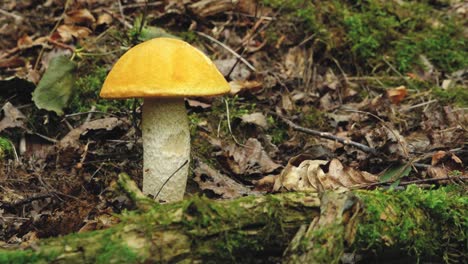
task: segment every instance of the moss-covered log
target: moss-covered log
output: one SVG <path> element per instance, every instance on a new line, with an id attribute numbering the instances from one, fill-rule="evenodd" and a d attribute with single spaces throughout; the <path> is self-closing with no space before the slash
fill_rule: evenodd
<path id="1" fill-rule="evenodd" d="M 230 201 L 217 201 L 196 197 L 177 203 L 148 207 L 148 201 L 141 212 L 129 212 L 122 215 L 120 223 L 109 229 L 42 240 L 21 249 L 0 250 L 0 263 L 99 263 L 178 262 L 268 262 L 282 257 L 284 251 L 291 264 L 295 258 L 307 255 L 328 252 L 333 263 L 339 260 L 344 250 L 356 252 L 382 252 L 386 250 L 394 250 L 417 258 L 438 257 L 447 261 L 461 259 L 466 252 L 466 239 L 468 202 L 460 188 L 442 188 L 435 190 L 422 190 L 411 186 L 405 191 L 358 191 L 354 192 L 362 203 L 353 198 L 340 203 L 344 206 L 330 211 L 334 203 L 327 201 L 331 206 L 321 207 L 321 199 L 317 193 L 288 193 L 242 198 Z M 314 247 L 295 247 L 285 250 L 302 225 L 307 226 L 314 222 L 323 227 L 305 233 L 313 236 L 301 236 L 306 243 L 312 243 Z M 330 216 L 332 211 L 340 215 L 335 222 Z M 317 252 L 323 245 L 327 250 Z M 314 258 L 321 262 L 325 258 Z M 331 236 L 325 235 L 333 231 Z"/>

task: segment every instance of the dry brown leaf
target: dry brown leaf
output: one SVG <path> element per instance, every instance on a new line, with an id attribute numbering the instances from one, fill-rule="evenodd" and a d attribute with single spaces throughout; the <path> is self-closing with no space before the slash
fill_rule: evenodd
<path id="1" fill-rule="evenodd" d="M 273 191 L 279 191 L 283 190 L 292 191 L 311 191 L 320 192 L 324 190 L 333 190 L 343 188 L 349 188 L 357 185 L 378 182 L 378 177 L 372 174 L 363 171 L 359 171 L 350 167 L 344 167 L 340 161 L 336 159 L 334 159 L 329 162 L 322 160 L 303 160 L 302 155 L 291 159 L 286 167 L 276 179 L 273 189 Z"/>
<path id="2" fill-rule="evenodd" d="M 103 13 L 101 14 L 100 14 L 97 20 L 96 24 L 97 26 L 106 25 L 110 25 L 112 23 L 113 19 L 111 15 L 107 13 Z"/>
<path id="3" fill-rule="evenodd" d="M 255 185 L 255 190 L 262 191 L 268 191 L 272 190 L 273 187 L 276 180 L 277 176 L 273 175 L 268 175 L 258 180 L 255 180 L 251 182 Z"/>
<path id="4" fill-rule="evenodd" d="M 284 66 L 285 74 L 286 74 L 288 78 L 302 78 L 305 69 L 305 65 L 308 64 L 305 62 L 306 56 L 307 58 L 305 49 L 298 47 L 293 47 L 295 48 L 290 48 L 284 58 Z"/>
<path id="5" fill-rule="evenodd" d="M 0 132 L 7 128 L 14 128 L 16 127 L 25 128 L 26 116 L 20 111 L 11 104 L 11 103 L 7 102 L 2 108 L 4 117 L 3 118 L 0 122 Z"/>
<path id="6" fill-rule="evenodd" d="M 268 129 L 268 125 L 266 117 L 261 113 L 260 112 L 256 112 L 256 113 L 249 114 L 245 114 L 242 116 L 241 117 L 242 122 L 250 124 L 253 124 L 261 127 L 264 129 Z"/>
<path id="7" fill-rule="evenodd" d="M 188 99 L 188 98 L 184 100 L 188 103 L 188 104 L 190 107 L 197 108 L 206 109 L 211 107 L 211 104 L 205 103 L 198 100 L 192 99 Z"/>
<path id="8" fill-rule="evenodd" d="M 319 166 L 324 165 L 328 162 L 324 160 L 307 160 L 303 161 L 298 165 L 294 165 L 294 157 L 283 170 L 278 178 L 277 176 L 275 183 L 273 187 L 274 192 L 282 190 L 291 191 L 319 191 L 316 179 L 320 176 L 324 174 L 323 170 Z"/>
<path id="9" fill-rule="evenodd" d="M 262 85 L 262 83 L 257 81 L 243 81 L 237 80 L 239 81 L 233 81 L 229 82 L 230 88 L 231 88 L 230 93 L 231 95 L 235 95 L 241 92 L 246 91 L 253 91 L 253 92 L 258 90 L 261 89 Z"/>
<path id="10" fill-rule="evenodd" d="M 210 191 L 224 199 L 230 199 L 251 194 L 255 193 L 250 190 L 250 189 L 243 185 L 226 176 L 215 170 L 203 162 L 199 162 L 199 165 L 195 168 L 194 172 L 195 176 L 194 181 L 198 184 L 199 188 L 205 191 Z"/>
<path id="11" fill-rule="evenodd" d="M 63 43 L 68 43 L 72 41 L 74 37 L 78 39 L 84 38 L 90 35 L 92 31 L 89 28 L 80 26 L 66 25 L 62 25 L 57 28 L 56 34 L 54 33 L 52 37 L 54 39 L 60 39 Z"/>
<path id="12" fill-rule="evenodd" d="M 88 9 L 80 9 L 78 10 L 74 10 L 66 13 L 66 15 L 64 19 L 65 24 L 71 25 L 76 24 L 92 25 L 95 21 L 96 21 L 94 17 Z"/>
<path id="13" fill-rule="evenodd" d="M 59 141 L 58 146 L 61 149 L 73 148 L 76 149 L 80 147 L 80 143 L 79 142 L 80 136 L 86 133 L 91 130 L 97 130 L 104 129 L 110 131 L 116 128 L 125 124 L 124 121 L 115 117 L 111 117 L 109 118 L 104 118 L 88 122 L 72 130 L 64 137 Z"/>
<path id="14" fill-rule="evenodd" d="M 459 171 L 463 176 L 465 173 L 464 166 L 462 160 L 457 156 L 453 153 L 444 151 L 438 151 L 432 155 L 431 165 L 427 171 L 430 177 L 438 179 L 442 178 L 446 178 L 452 171 Z"/>
<path id="15" fill-rule="evenodd" d="M 282 109 L 287 110 L 285 111 L 290 111 L 294 110 L 294 105 L 288 93 L 282 93 L 281 96 L 281 105 Z"/>
<path id="16" fill-rule="evenodd" d="M 406 87 L 404 86 L 399 86 L 398 88 L 392 89 L 387 90 L 387 95 L 390 100 L 393 104 L 398 104 L 407 96 L 408 92 Z"/>
<path id="17" fill-rule="evenodd" d="M 28 47 L 32 45 L 33 43 L 33 41 L 30 36 L 26 35 L 23 35 L 22 37 L 17 40 L 17 47 L 21 49 L 25 47 Z"/>
<path id="18" fill-rule="evenodd" d="M 270 173 L 282 166 L 272 161 L 268 155 L 263 148 L 261 144 L 256 138 L 251 138 L 247 140 L 244 146 L 239 146 L 235 144 L 231 144 L 224 149 L 226 161 L 232 172 L 239 175 L 244 175 L 261 174 Z"/>

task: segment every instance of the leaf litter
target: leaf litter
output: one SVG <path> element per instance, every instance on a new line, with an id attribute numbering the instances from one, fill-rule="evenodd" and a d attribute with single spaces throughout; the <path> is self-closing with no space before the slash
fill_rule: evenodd
<path id="1" fill-rule="evenodd" d="M 102 80 L 92 76 L 100 66 L 107 70 L 124 51 L 140 41 L 160 36 L 178 37 L 191 43 L 210 56 L 230 83 L 232 94 L 224 99 L 230 106 L 228 115 L 224 102 L 219 99 L 190 98 L 186 100 L 192 126 L 192 187 L 188 194 L 202 193 L 216 199 L 230 199 L 245 195 L 258 195 L 275 191 L 319 191 L 343 188 L 367 188 L 404 186 L 405 182 L 444 184 L 451 182 L 464 184 L 466 180 L 468 115 L 465 108 L 443 101 L 424 87 L 435 87 L 447 92 L 455 87 L 466 84 L 466 68 L 451 73 L 442 69 L 426 51 L 416 56 L 421 63 L 406 71 L 396 68 L 387 57 L 377 63 L 374 57 L 361 64 L 357 51 L 366 45 L 348 46 L 350 36 L 340 28 L 338 22 L 327 30 L 317 27 L 311 32 L 303 27 L 328 23 L 294 19 L 282 12 L 295 8 L 269 6 L 255 0 L 229 1 L 172 1 L 143 3 L 139 1 L 71 1 L 66 8 L 58 1 L 47 1 L 41 4 L 28 0 L 1 2 L 0 33 L 0 90 L 2 109 L 0 121 L 0 139 L 5 138 L 15 147 L 1 160 L 0 181 L 0 245 L 28 243 L 41 238 L 108 227 L 119 221 L 112 215 L 135 205 L 115 187 L 118 172 L 127 172 L 141 186 L 140 103 L 103 104 L 97 96 Z M 458 19 L 465 5 L 449 4 L 447 14 Z M 73 101 L 74 95 L 95 105 L 77 108 Z M 315 19 L 329 17 L 321 12 Z"/>

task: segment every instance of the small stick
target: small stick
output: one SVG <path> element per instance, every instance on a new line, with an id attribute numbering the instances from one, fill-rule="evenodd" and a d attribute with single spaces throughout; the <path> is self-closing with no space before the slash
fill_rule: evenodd
<path id="1" fill-rule="evenodd" d="M 81 115 L 96 114 L 100 114 L 112 116 L 117 116 L 115 115 L 110 113 L 99 111 L 89 111 L 85 112 L 82 112 L 70 114 L 65 115 L 65 118 L 77 116 Z"/>
<path id="2" fill-rule="evenodd" d="M 2 9 L 0 9 L 0 14 L 2 14 L 6 16 L 9 16 L 13 18 L 17 21 L 21 22 L 23 19 L 24 18 L 20 16 L 13 13 L 8 12 Z"/>
<path id="3" fill-rule="evenodd" d="M 458 177 L 457 176 L 453 177 L 438 178 L 422 179 L 409 181 L 401 182 L 397 185 L 403 186 L 420 183 L 435 182 L 447 180 L 459 180 L 464 181 L 468 180 L 468 176 L 462 176 Z M 390 181 L 373 183 L 354 186 L 353 188 L 360 188 L 358 189 L 365 188 L 374 187 L 383 185 L 388 184 L 394 183 L 396 180 L 392 180 Z"/>
<path id="4" fill-rule="evenodd" d="M 236 138 L 232 132 L 232 130 L 230 120 L 230 115 L 229 106 L 227 100 L 223 98 L 224 103 L 225 102 L 227 118 L 227 122 L 229 131 L 231 135 L 231 137 L 232 137 L 236 144 L 241 145 L 243 145 L 239 143 Z"/>
<path id="5" fill-rule="evenodd" d="M 53 196 L 49 193 L 45 193 L 47 194 L 39 194 L 35 195 L 19 200 L 14 201 L 10 203 L 4 203 L 3 206 L 11 208 L 15 208 L 14 207 L 23 205 L 29 203 L 33 201 L 48 198 Z"/>
<path id="6" fill-rule="evenodd" d="M 380 121 L 382 125 L 390 131 L 395 138 L 402 149 L 406 157 L 409 158 L 409 154 L 408 151 L 401 141 L 399 136 L 394 132 L 392 128 L 388 126 L 384 120 L 378 116 L 369 112 L 361 111 L 360 110 L 344 109 L 344 111 L 351 112 L 359 113 L 361 114 L 365 114 L 373 117 Z"/>
<path id="7" fill-rule="evenodd" d="M 208 35 L 202 32 L 196 31 L 195 32 L 199 35 L 205 37 L 219 45 L 228 51 L 232 54 L 237 58 L 242 61 L 245 65 L 253 71 L 256 72 L 256 68 L 252 65 L 245 59 L 240 55 L 232 49 L 223 43 Z"/>
<path id="8" fill-rule="evenodd" d="M 323 138 L 336 141 L 346 145 L 350 145 L 355 147 L 365 152 L 370 153 L 375 155 L 377 153 L 376 149 L 370 147 L 360 143 L 347 139 L 339 137 L 327 132 L 323 132 L 303 127 L 296 124 L 279 114 L 273 112 L 269 112 L 271 113 L 278 117 L 289 126 L 294 130 L 298 131 L 317 136 Z"/>
<path id="9" fill-rule="evenodd" d="M 173 176 L 188 163 L 188 160 L 186 160 L 176 171 L 175 170 L 173 174 L 168 177 L 161 187 L 157 193 L 154 197 L 155 200 L 157 198 L 164 187 Z"/>

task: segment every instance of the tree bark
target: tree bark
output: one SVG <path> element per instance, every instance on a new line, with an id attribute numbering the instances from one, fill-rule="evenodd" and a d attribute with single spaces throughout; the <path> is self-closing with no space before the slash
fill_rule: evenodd
<path id="1" fill-rule="evenodd" d="M 159 205 L 144 197 L 123 175 L 120 182 L 136 201 L 139 211 L 122 214 L 120 223 L 108 229 L 41 240 L 24 248 L 0 250 L 0 263 L 138 263 L 142 262 L 159 263 L 235 262 L 252 263 L 270 262 L 281 260 L 286 263 L 304 263 L 303 261 L 318 263 L 337 263 L 346 251 L 364 252 L 364 256 L 369 257 L 368 252 L 380 252 L 391 249 L 420 258 L 440 256 L 446 260 L 460 260 L 466 256 L 466 239 L 468 202 L 461 188 L 443 188 L 436 190 L 421 190 L 413 186 L 402 192 L 378 191 L 341 191 L 318 193 L 285 193 L 252 197 L 245 197 L 229 201 L 217 201 L 196 197 L 176 203 Z"/>

